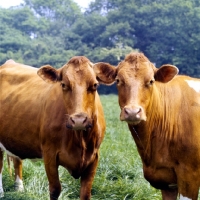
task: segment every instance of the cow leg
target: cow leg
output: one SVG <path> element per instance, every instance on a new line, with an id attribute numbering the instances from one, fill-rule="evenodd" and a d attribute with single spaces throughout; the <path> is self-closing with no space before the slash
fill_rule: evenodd
<path id="1" fill-rule="evenodd" d="M 178 189 L 169 189 L 167 190 L 161 190 L 162 196 L 162 200 L 176 200 L 178 195 Z"/>
<path id="2" fill-rule="evenodd" d="M 12 176 L 12 170 L 11 166 L 12 156 L 11 158 L 8 154 L 7 157 L 8 169 L 10 176 L 11 178 Z"/>
<path id="3" fill-rule="evenodd" d="M 60 194 L 61 190 L 61 185 L 59 180 L 58 167 L 56 164 L 56 160 L 54 163 L 52 157 L 51 158 L 51 159 L 46 160 L 44 156 L 44 160 L 45 168 L 46 172 L 49 183 L 50 200 L 57 200 Z M 50 152 L 49 154 L 51 154 Z"/>
<path id="4" fill-rule="evenodd" d="M 178 188 L 178 192 L 180 195 L 180 200 L 197 200 L 198 198 L 199 189 L 200 183 L 199 179 L 200 171 L 198 168 L 199 165 L 197 165 L 197 167 L 194 171 L 194 168 L 190 167 L 188 163 L 185 166 L 182 162 L 182 165 L 176 169 Z"/>
<path id="5" fill-rule="evenodd" d="M 188 182 L 184 184 L 181 184 L 179 188 L 180 200 L 197 200 L 198 198 L 199 188 L 197 184 L 193 181 L 192 182 Z M 195 180 L 195 179 L 196 178 L 192 179 Z"/>
<path id="6" fill-rule="evenodd" d="M 22 178 L 22 160 L 18 158 L 14 157 L 13 158 L 14 167 L 15 173 L 15 183 L 14 187 L 15 185 L 15 190 L 18 191 L 24 191 L 24 188 Z"/>
<path id="7" fill-rule="evenodd" d="M 4 196 L 4 193 L 2 181 L 2 177 L 3 165 L 3 152 L 0 148 L 0 198 Z"/>
<path id="8" fill-rule="evenodd" d="M 91 192 L 92 184 L 94 179 L 95 173 L 96 175 L 96 170 L 98 163 L 98 153 L 97 156 L 93 163 L 88 166 L 85 170 L 83 174 L 81 176 L 81 181 L 80 198 L 82 200 L 89 200 L 91 197 Z"/>

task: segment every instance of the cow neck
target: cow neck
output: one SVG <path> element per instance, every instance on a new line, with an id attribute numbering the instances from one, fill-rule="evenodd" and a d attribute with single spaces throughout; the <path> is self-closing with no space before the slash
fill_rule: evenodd
<path id="1" fill-rule="evenodd" d="M 170 116 L 167 116 L 169 104 L 169 101 L 166 101 L 165 97 L 168 92 L 164 86 L 164 84 L 153 88 L 148 108 L 146 109 L 147 121 L 144 121 L 139 124 L 135 126 L 128 126 L 131 131 L 137 146 L 138 150 L 143 161 L 146 165 L 149 165 L 154 155 L 152 155 L 153 149 L 154 148 L 156 144 L 160 143 L 165 142 L 169 142 L 170 136 L 169 132 L 173 133 L 173 125 L 170 124 Z"/>
<path id="2" fill-rule="evenodd" d="M 89 141 L 91 137 L 90 134 L 91 136 L 91 129 L 90 131 L 88 130 L 81 130 L 79 131 L 74 131 L 74 135 L 77 141 L 80 142 L 80 145 L 84 143 L 83 147 L 84 146 L 89 142 Z"/>
<path id="3" fill-rule="evenodd" d="M 94 128 L 93 128 L 90 130 L 74 131 L 74 133 L 77 143 L 79 146 L 81 150 L 81 157 L 80 168 L 84 168 L 84 167 L 86 160 L 86 155 L 89 155 L 87 151 L 91 151 L 91 156 L 93 153 L 94 150 L 95 152 L 95 146 L 91 145 L 94 143 L 90 141 L 93 140 L 93 137 L 95 133 L 94 130 Z"/>
<path id="4" fill-rule="evenodd" d="M 178 133 L 177 124 L 178 124 L 179 112 L 181 105 L 180 103 L 183 97 L 179 96 L 179 95 L 176 90 L 176 88 L 171 85 L 167 84 L 157 83 L 157 84 L 153 91 L 149 106 L 147 110 L 147 117 L 148 119 L 146 123 L 146 132 L 148 132 L 150 142 L 153 138 L 157 138 L 157 140 L 160 140 L 160 144 L 162 142 L 166 144 L 170 144 L 170 141 L 178 139 L 177 137 Z"/>
<path id="5" fill-rule="evenodd" d="M 145 150 L 144 146 L 143 142 L 144 143 L 140 137 L 134 126 L 131 127 L 133 133 L 135 136 L 134 135 L 135 141 L 139 141 L 137 143 L 138 148 L 142 150 L 143 152 Z"/>
<path id="6" fill-rule="evenodd" d="M 79 142 L 79 143 L 81 150 L 81 157 L 80 168 L 83 168 L 85 160 L 87 145 L 86 138 L 87 140 L 88 132 L 86 131 L 75 131 L 75 136 L 76 134 L 77 139 Z"/>
<path id="7" fill-rule="evenodd" d="M 150 100 L 148 108 L 146 109 L 147 121 L 141 123 L 137 126 L 134 127 L 138 134 L 140 138 L 143 147 L 139 146 L 139 141 L 137 141 L 138 145 L 140 148 L 141 153 L 140 153 L 143 160 L 147 165 L 153 160 L 155 152 L 159 154 L 159 149 L 163 149 L 163 147 L 168 149 L 176 143 L 179 144 L 182 135 L 180 134 L 184 131 L 182 127 L 187 127 L 189 120 L 184 120 L 184 126 L 181 125 L 180 117 L 181 113 L 182 107 L 184 107 L 184 97 L 181 93 L 177 92 L 177 88 L 173 84 L 172 82 L 166 84 L 158 83 L 154 86 Z"/>
<path id="8" fill-rule="evenodd" d="M 145 128 L 145 124 L 142 122 L 138 125 L 132 126 L 134 125 L 129 125 L 129 130 L 131 131 L 132 137 L 133 137 L 137 147 L 139 153 L 143 161 L 143 162 L 148 163 L 150 159 L 151 155 L 151 149 L 149 149 L 148 144 L 148 138 L 145 131 L 144 132 Z"/>

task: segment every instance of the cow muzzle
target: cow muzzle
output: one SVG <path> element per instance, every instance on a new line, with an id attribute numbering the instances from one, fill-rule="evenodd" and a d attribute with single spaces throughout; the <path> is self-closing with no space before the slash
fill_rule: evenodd
<path id="1" fill-rule="evenodd" d="M 121 110 L 120 119 L 122 121 L 126 121 L 127 123 L 135 125 L 140 123 L 142 121 L 146 121 L 146 117 L 144 113 L 143 108 L 140 106 L 134 107 L 130 107 L 126 106 Z"/>
<path id="2" fill-rule="evenodd" d="M 66 123 L 66 127 L 69 129 L 76 130 L 85 130 L 89 128 L 92 128 L 92 121 L 88 116 L 86 113 L 78 113 L 80 114 L 67 115 Z"/>

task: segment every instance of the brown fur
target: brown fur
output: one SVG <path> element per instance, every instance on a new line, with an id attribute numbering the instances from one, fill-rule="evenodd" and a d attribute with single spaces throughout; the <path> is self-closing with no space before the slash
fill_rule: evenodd
<path id="1" fill-rule="evenodd" d="M 199 127 L 200 119 L 200 92 L 196 92 L 194 88 L 190 87 L 187 81 L 194 81 L 200 85 L 200 80 L 185 76 L 177 76 L 178 70 L 175 66 L 167 64 L 157 68 L 141 53 L 130 53 L 117 67 L 107 66 L 116 75 L 110 83 L 117 81 L 117 85 L 119 98 L 119 104 L 121 109 L 120 120 L 126 121 L 137 146 L 143 165 L 144 176 L 149 183 L 156 188 L 161 189 L 163 200 L 176 200 L 178 193 L 185 197 L 193 200 L 197 200 L 200 183 L 200 131 Z M 101 66 L 97 66 L 100 74 L 102 71 Z M 102 80 L 108 78 L 101 73 Z"/>
<path id="2" fill-rule="evenodd" d="M 39 69 L 34 68 L 17 63 L 6 63 L 0 67 L 0 100 L 1 104 L 0 121 L 0 133 L 1 137 L 0 141 L 4 146 L 8 150 L 21 159 L 30 158 L 43 158 L 47 176 L 49 181 L 50 200 L 57 199 L 61 190 L 58 174 L 58 166 L 60 165 L 66 168 L 74 178 L 81 178 L 80 200 L 90 199 L 91 193 L 91 189 L 99 158 L 99 147 L 104 137 L 105 127 L 105 121 L 102 106 L 96 88 L 97 82 L 95 73 L 92 68 L 90 62 L 86 57 L 80 57 L 74 57 L 66 64 L 61 68 L 57 70 L 48 65 L 44 66 Z M 77 72 L 76 68 L 80 69 Z"/>

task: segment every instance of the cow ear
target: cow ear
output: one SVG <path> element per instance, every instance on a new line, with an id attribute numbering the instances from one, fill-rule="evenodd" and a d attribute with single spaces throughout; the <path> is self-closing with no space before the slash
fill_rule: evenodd
<path id="1" fill-rule="evenodd" d="M 177 67 L 172 65 L 166 64 L 167 65 L 163 65 L 158 69 L 157 70 L 155 74 L 155 80 L 161 82 L 166 83 L 170 81 L 177 75 L 179 71 Z"/>
<path id="2" fill-rule="evenodd" d="M 95 63 L 93 66 L 94 71 L 97 77 L 97 80 L 101 83 L 107 85 L 111 85 L 115 82 L 115 78 L 117 73 L 117 67 L 115 67 L 107 63 L 99 62 L 100 63 Z"/>
<path id="3" fill-rule="evenodd" d="M 49 65 L 44 65 L 46 66 L 42 66 L 37 72 L 38 75 L 45 81 L 49 83 L 54 83 L 58 81 L 59 79 L 59 74 L 57 70 L 51 66 Z"/>

